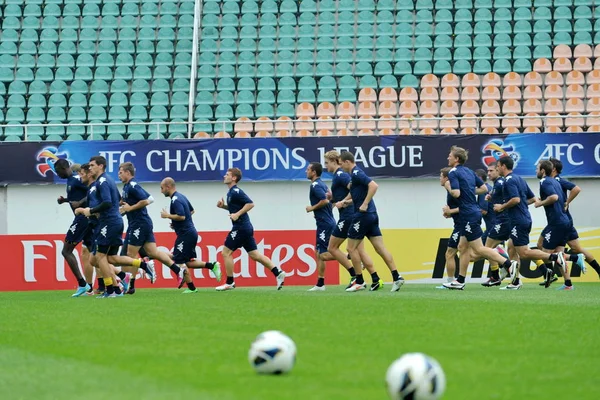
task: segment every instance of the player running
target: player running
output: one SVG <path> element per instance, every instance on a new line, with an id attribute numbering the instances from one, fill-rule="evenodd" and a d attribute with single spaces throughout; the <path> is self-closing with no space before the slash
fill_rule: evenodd
<path id="1" fill-rule="evenodd" d="M 565 208 L 567 216 L 572 222 L 573 220 L 570 211 L 570 205 L 579 194 L 581 192 L 581 188 L 561 176 L 563 165 L 561 161 L 555 158 L 550 158 L 549 161 L 553 163 L 552 177 L 556 179 L 560 184 L 565 197 Z M 574 253 L 580 253 L 584 254 L 585 260 L 597 273 L 600 278 L 600 266 L 598 262 L 595 258 L 592 253 L 582 247 L 580 242 L 578 233 L 575 227 L 573 226 L 566 239 L 569 246 Z M 552 275 L 550 284 L 558 279 L 553 273 Z M 543 238 L 540 236 L 538 242 L 538 246 L 541 247 Z M 539 285 L 545 285 L 547 282 L 543 282 Z M 543 267 L 541 272 L 545 272 Z"/>
<path id="2" fill-rule="evenodd" d="M 447 278 L 447 282 L 451 282 L 455 279 L 456 267 L 456 257 L 458 253 L 458 244 L 460 236 L 460 232 L 458 223 L 459 211 L 459 206 L 458 201 L 447 192 L 446 193 L 446 205 L 442 208 L 443 216 L 446 218 L 452 218 L 454 225 L 453 230 L 448 240 L 447 249 L 445 255 Z M 440 170 L 440 185 L 444 188 L 448 179 L 448 175 L 451 169 L 449 166 Z M 435 287 L 439 289 L 445 289 L 447 288 L 443 285 Z"/>
<path id="3" fill-rule="evenodd" d="M 568 235 L 573 230 L 572 221 L 568 217 L 565 211 L 565 198 L 560 184 L 557 180 L 552 178 L 553 164 L 549 161 L 545 160 L 538 163 L 536 172 L 539 180 L 540 178 L 540 198 L 535 203 L 535 207 L 538 208 L 543 206 L 546 214 L 548 224 L 542 231 L 543 242 L 542 249 L 544 252 L 551 253 L 555 252 L 557 248 L 564 248 Z M 564 266 L 560 265 L 565 282 L 560 290 L 574 290 L 568 269 L 565 262 Z M 545 287 L 549 287 L 552 281 L 553 268 L 546 268 Z M 584 267 L 583 260 L 583 254 L 578 254 L 576 262 L 580 267 Z"/>
<path id="4" fill-rule="evenodd" d="M 468 158 L 468 154 L 465 149 L 458 147 L 452 147 L 448 159 L 448 164 L 451 169 L 448 175 L 448 180 L 445 184 L 445 188 L 451 196 L 458 200 L 459 208 L 459 248 L 466 248 L 461 254 L 459 261 L 459 276 L 451 282 L 443 284 L 446 288 L 457 290 L 463 290 L 465 285 L 465 279 L 471 258 L 485 258 L 503 265 L 506 270 L 512 271 L 517 267 L 517 263 L 506 259 L 501 255 L 492 249 L 485 247 L 482 242 L 481 213 L 475 195 L 487 192 L 487 188 L 481 179 L 471 170 L 464 165 Z"/>
<path id="5" fill-rule="evenodd" d="M 178 288 L 181 288 L 185 282 L 188 288 L 183 293 L 185 294 L 198 292 L 186 268 L 196 269 L 201 268 L 208 269 L 212 271 L 217 281 L 221 281 L 221 275 L 220 264 L 217 262 L 204 262 L 197 260 L 196 247 L 198 240 L 198 232 L 193 222 L 192 217 L 194 210 L 187 197 L 177 191 L 175 182 L 172 178 L 168 177 L 163 179 L 160 186 L 162 195 L 171 199 L 169 212 L 165 208 L 161 212 L 161 218 L 171 220 L 171 224 L 177 236 L 175 242 L 173 252 L 173 263 L 169 262 L 167 265 L 172 264 L 168 267 L 175 273 L 178 278 Z"/>
<path id="6" fill-rule="evenodd" d="M 78 288 L 72 297 L 78 297 L 84 294 L 91 289 L 92 282 L 86 282 L 82 275 L 77 259 L 73 253 L 77 245 L 82 242 L 88 227 L 88 221 L 86 217 L 82 215 L 75 215 L 74 219 L 66 235 L 62 251 L 62 255 L 67 262 L 71 271 L 77 280 L 78 284 Z M 62 179 L 67 179 L 66 185 L 67 197 L 60 196 L 57 200 L 58 204 L 69 203 L 73 212 L 81 206 L 87 195 L 88 188 L 82 181 L 80 175 L 73 172 L 70 163 L 65 159 L 58 159 L 55 164 L 55 170 L 57 175 Z"/>
<path id="7" fill-rule="evenodd" d="M 565 261 L 566 257 L 562 252 L 549 254 L 539 250 L 529 248 L 529 238 L 532 222 L 531 216 L 528 209 L 528 205 L 535 202 L 535 196 L 525 181 L 519 176 L 513 173 L 514 161 L 510 156 L 503 156 L 498 161 L 498 171 L 500 175 L 504 177 L 503 193 L 505 202 L 502 204 L 494 204 L 494 210 L 497 212 L 508 212 L 511 225 L 511 230 L 509 242 L 509 256 L 514 257 L 515 253 L 520 259 L 539 260 L 546 262 L 550 261 L 557 262 L 561 268 L 565 268 Z M 511 283 L 503 289 L 513 290 L 517 290 L 522 287 L 517 269 L 511 270 Z M 576 262 L 578 258 L 576 255 L 569 255 L 568 260 Z"/>
<path id="8" fill-rule="evenodd" d="M 224 176 L 224 182 L 229 188 L 227 195 L 227 204 L 221 198 L 217 203 L 217 207 L 228 211 L 232 224 L 232 228 L 226 238 L 222 252 L 225 264 L 227 278 L 224 284 L 216 287 L 216 291 L 225 291 L 235 289 L 233 252 L 240 248 L 244 248 L 251 259 L 270 269 L 271 273 L 276 277 L 277 287 L 277 291 L 283 287 L 286 274 L 281 269 L 274 265 L 270 259 L 258 251 L 254 235 L 254 229 L 249 217 L 248 212 L 254 207 L 254 203 L 245 193 L 242 189 L 237 186 L 242 177 L 242 171 L 238 168 L 229 168 Z"/>
<path id="9" fill-rule="evenodd" d="M 398 272 L 393 257 L 385 246 L 379 226 L 379 219 L 373 198 L 378 188 L 377 183 L 367 176 L 361 169 L 356 166 L 354 155 L 349 152 L 343 152 L 340 157 L 342 168 L 351 175 L 350 194 L 343 200 L 346 205 L 354 204 L 354 215 L 348 233 L 348 243 L 347 247 L 356 275 L 356 282 L 345 291 L 352 292 L 364 290 L 366 286 L 362 273 L 362 260 L 359 248 L 365 237 L 369 239 L 375 250 L 383 260 L 391 272 L 393 280 L 392 292 L 398 291 L 405 282 Z"/>
<path id="10" fill-rule="evenodd" d="M 350 281 L 346 288 L 350 288 L 355 283 L 356 277 L 356 273 L 348 256 L 340 250 L 340 246 L 348 238 L 348 231 L 350 227 L 354 213 L 353 207 L 343 201 L 350 193 L 349 186 L 351 179 L 350 175 L 341 168 L 340 161 L 340 155 L 337 151 L 333 150 L 325 153 L 325 166 L 328 172 L 333 174 L 331 186 L 331 203 L 338 209 L 339 217 L 330 238 L 327 250 L 338 262 L 346 268 L 350 275 Z M 376 290 L 383 286 L 383 285 L 375 269 L 373 261 L 364 248 L 364 242 L 361 243 L 358 248 L 363 265 L 371 275 L 372 279 L 371 290 Z"/>

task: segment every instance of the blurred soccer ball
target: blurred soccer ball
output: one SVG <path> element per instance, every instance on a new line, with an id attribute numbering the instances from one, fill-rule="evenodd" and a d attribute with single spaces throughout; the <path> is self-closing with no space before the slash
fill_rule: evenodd
<path id="1" fill-rule="evenodd" d="M 278 331 L 267 331 L 258 335 L 251 346 L 248 355 L 249 362 L 258 373 L 269 374 L 280 374 L 289 372 L 294 367 L 296 356 L 296 346 L 292 339 Z"/>
<path id="2" fill-rule="evenodd" d="M 439 398 L 444 393 L 446 384 L 445 375 L 439 363 L 434 359 L 422 353 L 407 353 L 392 363 L 387 371 L 386 380 L 389 395 L 391 400 L 401 400 L 405 399 L 420 400 L 434 400 Z"/>

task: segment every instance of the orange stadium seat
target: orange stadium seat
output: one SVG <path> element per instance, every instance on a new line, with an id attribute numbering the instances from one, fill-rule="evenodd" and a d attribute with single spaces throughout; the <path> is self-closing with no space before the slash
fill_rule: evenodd
<path id="1" fill-rule="evenodd" d="M 379 101 L 397 101 L 398 99 L 398 95 L 397 91 L 393 88 L 392 88 L 386 87 L 388 88 L 383 88 L 379 93 Z"/>

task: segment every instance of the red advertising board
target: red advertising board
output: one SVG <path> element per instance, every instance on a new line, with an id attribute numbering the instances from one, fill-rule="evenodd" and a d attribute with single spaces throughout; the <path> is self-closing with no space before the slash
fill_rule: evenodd
<path id="1" fill-rule="evenodd" d="M 72 289 L 76 286 L 76 282 L 61 253 L 63 245 L 64 235 L 53 234 L 49 235 L 35 234 L 37 235 L 0 235 L 0 251 L 3 256 L 4 266 L 0 283 L 0 291 L 51 290 Z M 304 230 L 302 231 L 255 231 L 258 250 L 270 258 L 287 273 L 286 285 L 314 285 L 317 277 L 314 244 L 316 231 Z M 268 269 L 250 259 L 246 253 L 238 250 L 234 253 L 236 286 L 275 286 L 275 279 Z M 222 265 L 223 277 L 225 272 L 221 251 L 224 240 L 228 232 L 208 232 L 200 234 L 196 250 L 199 259 L 206 261 L 218 260 Z M 156 269 L 159 280 L 152 286 L 147 279 L 136 280 L 136 287 L 147 287 L 170 288 L 176 285 L 175 277 L 169 269 L 157 262 Z M 193 270 L 193 278 L 197 287 L 213 287 L 217 285 L 216 281 L 208 275 L 207 270 Z M 165 251 L 171 251 L 175 238 L 175 233 L 156 233 L 157 246 Z M 339 284 L 339 273 L 337 264 L 331 261 L 328 265 L 326 279 L 327 284 Z M 80 259 L 81 246 L 77 246 L 78 258 Z"/>

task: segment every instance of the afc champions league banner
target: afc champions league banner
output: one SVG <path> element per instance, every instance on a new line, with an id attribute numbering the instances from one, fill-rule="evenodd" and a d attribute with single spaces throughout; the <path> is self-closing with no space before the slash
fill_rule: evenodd
<path id="1" fill-rule="evenodd" d="M 56 160 L 63 158 L 73 163 L 86 163 L 92 156 L 100 154 L 107 158 L 109 174 L 116 179 L 120 163 L 128 161 L 135 163 L 137 180 L 141 182 L 158 182 L 168 175 L 178 181 L 220 181 L 227 168 L 238 167 L 243 171 L 245 180 L 260 181 L 304 180 L 307 163 L 323 160 L 324 153 L 330 150 L 349 151 L 355 154 L 357 165 L 373 178 L 422 178 L 439 176 L 439 169 L 447 165 L 447 156 L 451 146 L 456 145 L 470 150 L 467 165 L 473 169 L 486 168 L 488 164 L 507 154 L 516 161 L 515 173 L 525 177 L 534 177 L 536 166 L 539 160 L 555 157 L 564 163 L 563 175 L 570 177 L 600 177 L 600 134 L 577 133 L 573 134 L 529 134 L 495 135 L 335 137 L 184 140 L 106 141 L 83 141 L 0 144 L 0 184 L 21 183 L 46 183 L 61 182 L 53 171 Z"/>

